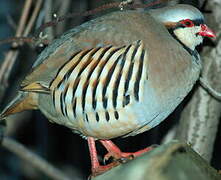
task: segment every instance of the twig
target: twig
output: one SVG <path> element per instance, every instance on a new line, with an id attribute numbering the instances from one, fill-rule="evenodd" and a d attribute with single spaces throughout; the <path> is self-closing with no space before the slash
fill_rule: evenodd
<path id="1" fill-rule="evenodd" d="M 37 0 L 36 4 L 31 17 L 29 21 L 27 26 L 26 27 L 25 32 L 24 30 L 23 36 L 27 36 L 30 32 L 36 19 L 42 4 L 42 0 Z"/>
<path id="2" fill-rule="evenodd" d="M 52 0 L 45 0 L 44 9 L 45 7 L 45 22 L 52 21 L 52 13 L 53 15 L 52 8 Z M 46 31 L 47 36 L 51 41 L 54 37 L 54 35 L 52 27 L 48 28 Z"/>
<path id="3" fill-rule="evenodd" d="M 27 37 L 10 37 L 12 38 L 8 38 L 6 39 L 0 40 L 0 46 L 2 44 L 15 42 L 19 44 L 22 43 L 32 43 L 34 39 L 35 38 Z"/>
<path id="4" fill-rule="evenodd" d="M 46 45 L 49 44 L 49 40 L 41 38 L 27 37 L 10 37 L 12 38 L 8 38 L 6 39 L 0 40 L 0 45 L 2 44 L 15 42 L 16 43 L 19 45 L 21 45 L 19 44 L 23 45 L 23 43 L 29 43 L 27 44 L 38 43 L 36 42 L 42 43 Z"/>
<path id="5" fill-rule="evenodd" d="M 18 50 L 11 50 L 9 51 L 8 51 L 2 64 L 0 68 L 0 83 L 5 89 L 8 85 L 8 75 L 11 70 L 12 66 L 14 63 L 18 55 Z M 0 96 L 1 98 L 1 94 Z"/>
<path id="6" fill-rule="evenodd" d="M 71 0 L 64 0 L 66 1 L 61 2 L 63 1 L 59 2 L 60 3 L 60 7 L 58 13 L 58 15 L 62 15 L 67 13 L 69 9 L 71 2 Z M 64 31 L 66 23 L 67 22 L 63 21 L 60 26 L 59 25 L 56 29 L 56 34 L 60 34 Z"/>
<path id="7" fill-rule="evenodd" d="M 40 39 L 36 39 L 32 37 L 26 37 L 30 32 L 36 19 L 38 14 L 43 1 L 41 0 L 37 0 L 36 4 L 30 19 L 27 25 L 23 34 L 23 37 L 14 37 L 1 40 L 0 41 L 0 45 L 6 43 L 14 42 L 23 44 L 24 43 L 35 43 L 33 42 L 38 40 Z M 44 39 L 42 43 L 47 44 L 48 44 L 48 42 L 46 39 L 44 42 Z M 23 22 L 22 24 L 24 24 Z"/>
<path id="8" fill-rule="evenodd" d="M 30 12 L 31 7 L 33 2 L 33 0 L 26 0 L 24 6 L 21 17 L 20 18 L 17 30 L 16 31 L 15 35 L 17 38 L 21 36 L 27 36 L 31 30 L 32 27 L 36 18 L 42 3 L 42 0 L 38 0 L 36 3 L 36 8 L 35 6 L 34 11 L 28 23 L 27 22 L 28 16 Z M 15 49 L 13 50 L 9 50 L 6 54 L 2 64 L 0 68 L 0 85 L 1 83 L 0 92 L 0 101 L 4 95 L 6 87 L 8 86 L 8 79 L 12 70 L 13 66 L 14 65 L 16 60 L 19 53 L 19 51 Z M 18 45 L 18 43 L 13 43 L 12 45 L 13 47 L 17 47 Z M 28 24 L 27 26 L 25 25 Z"/>
<path id="9" fill-rule="evenodd" d="M 58 180 L 70 180 L 71 178 L 67 176 L 62 172 L 58 169 L 53 166 L 48 162 L 34 153 L 29 150 L 23 146 L 23 145 L 8 137 L 4 137 L 3 141 L 2 142 L 2 146 L 8 150 L 12 152 L 22 159 L 29 162 L 31 164 L 53 179 Z"/>
<path id="10" fill-rule="evenodd" d="M 8 83 L 9 82 L 7 82 L 12 68 L 14 64 L 19 52 L 18 50 L 13 50 L 15 51 L 10 50 L 6 55 L 4 60 L 3 61 L 2 66 L 0 68 L 0 80 L 1 84 L 7 87 Z M 28 14 L 30 10 L 32 2 L 32 0 L 26 0 L 25 2 L 23 11 L 20 19 L 19 22 L 18 28 L 16 32 L 15 36 L 21 36 L 23 31 L 24 31 L 25 25 L 27 20 Z M 0 92 L 0 97 L 2 96 L 3 92 Z M 14 46 L 16 46 L 15 44 Z"/>
<path id="11" fill-rule="evenodd" d="M 16 30 L 17 26 L 17 25 L 11 15 L 7 14 L 9 15 L 6 15 L 7 22 L 10 26 L 10 28 L 11 26 L 13 30 Z"/>
<path id="12" fill-rule="evenodd" d="M 99 12 L 103 12 L 102 11 L 114 8 L 121 8 L 119 7 L 121 3 L 120 2 L 116 2 L 114 3 L 109 3 L 88 11 L 77 13 L 71 13 L 64 16 L 57 17 L 56 19 L 45 23 L 40 26 L 36 31 L 35 36 L 36 36 L 45 29 L 49 27 L 57 25 L 58 23 L 63 21 L 69 18 L 73 18 L 77 16 L 88 16 L 93 15 Z M 151 3 L 145 4 L 131 4 L 133 5 L 128 4 L 123 7 L 127 8 L 125 7 L 132 8 L 145 8 L 153 6 L 159 4 L 163 2 L 167 2 L 171 0 L 158 0 L 156 1 Z"/>
<path id="13" fill-rule="evenodd" d="M 22 15 L 20 19 L 18 28 L 16 32 L 16 36 L 21 36 L 23 31 L 24 31 L 24 29 L 28 16 L 28 14 L 30 10 L 30 8 L 32 4 L 32 0 L 26 0 L 24 7 L 24 11 L 23 9 Z"/>

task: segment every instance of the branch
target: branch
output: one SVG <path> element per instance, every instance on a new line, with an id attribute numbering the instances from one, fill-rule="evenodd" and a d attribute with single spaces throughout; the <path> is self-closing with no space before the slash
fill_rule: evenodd
<path id="1" fill-rule="evenodd" d="M 33 1 L 31 0 L 26 0 L 24 6 L 21 17 L 20 16 L 19 24 L 17 30 L 15 34 L 16 38 L 20 37 L 21 36 L 27 36 L 31 30 L 32 27 L 36 18 L 42 3 L 42 0 L 38 0 L 35 7 L 32 15 L 28 23 L 27 24 L 28 15 L 30 12 L 31 6 Z M 1 100 L 5 93 L 5 91 L 8 85 L 8 80 L 11 73 L 13 67 L 16 61 L 19 51 L 15 49 L 13 50 L 9 50 L 5 56 L 5 57 L 2 64 L 1 63 L 0 72 L 0 85 L 1 83 L 0 90 L 0 100 Z M 17 47 L 18 45 L 17 43 L 13 43 L 12 45 L 13 47 Z"/>
<path id="2" fill-rule="evenodd" d="M 67 176 L 62 172 L 58 169 L 53 166 L 48 162 L 34 153 L 29 150 L 23 146 L 23 145 L 8 137 L 4 137 L 3 141 L 2 142 L 2 146 L 8 150 L 15 154 L 22 159 L 26 161 L 53 179 L 58 180 L 71 180 L 71 178 Z"/>
<path id="3" fill-rule="evenodd" d="M 44 9 L 45 13 L 45 22 L 52 21 L 52 17 L 53 13 L 52 10 L 53 12 L 52 7 L 52 0 L 45 0 L 44 8 L 45 10 Z M 47 29 L 46 30 L 47 37 L 51 40 L 54 39 L 54 33 L 52 27 L 50 27 Z"/>
<path id="4" fill-rule="evenodd" d="M 95 15 L 96 13 L 115 8 L 122 9 L 127 8 L 131 9 L 130 8 L 138 9 L 136 8 L 145 8 L 149 7 L 166 2 L 171 1 L 169 0 L 159 0 L 146 4 L 133 4 L 131 5 L 128 3 L 122 5 L 122 2 L 109 3 L 88 11 L 75 13 L 71 13 L 64 16 L 57 17 L 56 19 L 45 23 L 40 26 L 36 31 L 35 36 L 38 36 L 38 34 L 46 29 L 46 28 L 57 25 L 58 23 L 63 21 L 69 18 L 74 18 L 77 16 L 85 16 Z M 130 0 L 127 1 L 130 2 Z"/>
<path id="5" fill-rule="evenodd" d="M 69 11 L 71 3 L 71 0 L 67 0 L 63 1 L 59 1 L 60 5 L 59 3 L 60 7 L 58 11 L 58 15 L 62 15 L 67 13 Z M 56 29 L 56 34 L 62 34 L 64 31 L 66 25 L 66 21 L 63 21 Z"/>
<path id="6" fill-rule="evenodd" d="M 0 98 L 1 100 L 4 93 L 4 91 L 8 85 L 8 79 L 12 68 L 18 55 L 18 50 L 10 50 L 6 55 L 0 68 L 0 82 L 2 85 L 0 91 Z M 24 6 L 24 10 L 23 8 L 22 14 L 20 18 L 19 23 L 17 30 L 15 34 L 15 36 L 21 36 L 25 26 L 27 20 L 28 14 L 30 10 L 32 2 L 32 0 L 26 0 Z M 16 44 L 13 44 L 14 47 L 16 47 Z"/>
<path id="7" fill-rule="evenodd" d="M 23 45 L 24 43 L 33 44 L 42 44 L 40 43 L 47 45 L 51 42 L 50 41 L 46 39 L 42 38 L 26 37 L 12 37 L 10 38 L 5 39 L 1 40 L 0 41 L 0 45 L 2 44 L 9 43 L 13 43 L 13 42 L 18 44 L 17 46 Z"/>
<path id="8" fill-rule="evenodd" d="M 39 12 L 42 4 L 42 0 L 37 0 L 36 4 L 33 11 L 32 15 L 30 19 L 24 32 L 23 36 L 28 36 L 28 35 L 30 32 L 33 26 Z"/>
<path id="9" fill-rule="evenodd" d="M 192 149 L 189 145 L 175 141 L 171 141 L 171 142 L 160 146 L 155 148 L 139 157 L 122 164 L 118 166 L 113 168 L 105 173 L 91 179 L 92 180 L 112 180 L 116 179 L 118 180 L 122 179 L 131 180 L 185 180 L 189 179 L 194 180 L 198 179 L 201 180 L 220 180 L 221 177 L 219 173 L 213 168 Z"/>
<path id="10" fill-rule="evenodd" d="M 21 17 L 19 21 L 19 25 L 17 30 L 16 32 L 16 36 L 21 36 L 23 31 L 24 31 L 24 29 L 26 22 L 28 18 L 28 14 L 30 10 L 32 4 L 32 0 L 26 0 L 24 7 L 24 9 L 22 13 Z"/>

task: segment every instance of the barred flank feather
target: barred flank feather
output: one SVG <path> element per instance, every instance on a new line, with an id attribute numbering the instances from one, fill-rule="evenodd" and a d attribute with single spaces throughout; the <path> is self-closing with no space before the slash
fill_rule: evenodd
<path id="1" fill-rule="evenodd" d="M 95 121 L 99 122 L 101 116 L 105 118 L 107 122 L 113 119 L 118 120 L 122 114 L 118 110 L 123 108 L 135 102 L 141 101 L 142 88 L 140 88 L 142 79 L 146 78 L 144 68 L 145 62 L 145 52 L 142 41 L 138 41 L 128 46 L 116 47 L 110 46 L 106 47 L 89 49 L 78 52 L 58 70 L 57 74 L 51 82 L 49 87 L 52 92 L 54 106 L 56 110 L 71 121 L 74 119 L 81 118 L 88 122 L 94 120 L 89 119 L 87 113 L 93 113 Z"/>

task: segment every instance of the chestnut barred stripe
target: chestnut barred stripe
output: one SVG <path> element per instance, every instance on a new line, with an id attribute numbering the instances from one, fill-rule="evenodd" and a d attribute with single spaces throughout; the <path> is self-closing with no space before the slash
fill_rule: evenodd
<path id="1" fill-rule="evenodd" d="M 135 101 L 133 100 L 138 101 L 138 96 L 137 98 L 136 93 L 139 94 L 139 91 L 135 92 L 135 90 L 134 92 L 136 84 L 139 84 L 139 82 L 138 82 L 141 77 L 137 77 L 139 76 L 139 69 L 141 62 L 141 58 L 143 47 L 142 43 L 138 42 L 136 48 L 136 53 L 135 50 L 132 56 L 133 68 L 128 80 L 128 92 L 126 89 L 124 96 L 130 95 L 130 98 L 127 99 L 131 101 L 130 103 L 132 103 Z M 129 95 L 128 93 L 129 91 Z"/>
<path id="2" fill-rule="evenodd" d="M 97 89 L 100 82 L 101 84 L 100 80 L 100 77 L 102 73 L 105 68 L 106 64 L 108 64 L 108 61 L 120 50 L 122 50 L 122 48 L 111 48 L 109 54 L 108 53 L 107 57 L 103 57 L 105 58 L 102 64 L 99 66 L 99 70 L 97 78 L 96 78 L 93 90 L 93 94 L 92 99 L 94 111 L 96 109 L 97 103 L 96 97 L 97 91 Z M 99 96 L 101 95 L 100 93 Z M 106 69 L 108 69 L 107 67 Z M 120 57 L 120 54 L 119 55 Z"/>
<path id="3" fill-rule="evenodd" d="M 90 50 L 81 51 L 75 54 L 72 59 L 71 59 L 62 65 L 60 69 L 58 69 L 57 75 L 55 77 L 51 82 L 49 88 L 52 89 L 58 88 L 64 79 L 66 79 L 68 78 L 65 78 L 65 74 L 66 76 L 70 74 L 81 61 L 81 59 L 91 50 L 89 49 Z"/>
<path id="4" fill-rule="evenodd" d="M 74 83 L 72 88 L 71 86 L 69 89 L 72 94 L 70 99 L 71 103 L 68 103 L 68 102 L 67 98 L 65 102 L 68 104 L 65 106 L 69 106 L 67 105 L 71 106 L 74 102 L 75 103 L 75 107 L 74 105 L 73 108 L 72 107 L 74 117 L 76 118 L 76 105 L 77 101 L 75 97 L 75 93 L 79 84 L 80 80 L 80 78 L 77 78 Z M 71 112 L 70 112 L 71 114 L 73 113 Z M 71 110 L 71 107 L 70 108 Z"/>
<path id="5" fill-rule="evenodd" d="M 130 65 L 128 70 L 127 71 L 127 75 L 125 84 L 124 89 L 124 97 L 128 91 L 130 81 L 133 73 L 134 61 L 135 53 L 136 55 L 139 46 L 137 45 L 133 51 L 131 57 Z"/>
<path id="6" fill-rule="evenodd" d="M 99 56 L 97 60 L 95 59 L 94 58 L 94 62 L 92 62 L 87 78 L 87 79 L 83 87 L 83 91 L 82 95 L 83 94 L 82 100 L 83 112 L 85 108 L 86 95 L 90 79 L 91 76 L 98 64 L 103 56 L 104 56 L 105 52 L 111 48 L 111 46 L 105 49 L 102 49 L 102 51 Z"/>
<path id="7" fill-rule="evenodd" d="M 56 110 L 71 121 L 77 118 L 82 119 L 86 122 L 90 123 L 90 118 L 91 118 L 98 122 L 104 118 L 107 122 L 114 118 L 117 120 L 122 116 L 118 110 L 127 106 L 136 101 L 142 100 L 141 96 L 143 88 L 141 88 L 143 80 L 146 76 L 144 75 L 146 71 L 145 66 L 146 57 L 142 42 L 138 41 L 130 45 L 119 47 L 110 46 L 102 48 L 97 48 L 81 51 L 76 54 L 58 70 L 57 74 L 50 84 L 50 88 L 52 91 L 52 99 Z M 94 116 L 92 115 L 88 116 L 88 114 L 93 112 Z"/>
<path id="8" fill-rule="evenodd" d="M 58 112 L 62 113 L 64 116 L 64 108 L 66 108 L 65 102 L 62 101 L 62 95 L 61 93 L 63 92 L 65 84 L 70 75 L 77 66 L 81 63 L 83 58 L 89 54 L 87 53 L 94 50 L 92 49 L 88 49 L 90 50 L 80 51 L 79 53 L 75 54 L 73 59 L 77 59 L 77 61 L 67 61 L 58 71 L 57 75 L 52 82 L 50 87 L 49 88 L 58 90 L 54 93 L 53 94 L 55 97 L 52 98 L 55 100 L 55 106 Z M 70 89 L 69 87 L 67 91 Z M 68 113 L 70 113 L 69 110 Z"/>
<path id="9" fill-rule="evenodd" d="M 120 65 L 120 69 L 116 78 L 116 79 L 113 90 L 113 100 L 112 98 L 113 104 L 113 106 L 116 110 L 117 104 L 117 100 L 118 94 L 119 88 L 118 90 L 120 82 L 121 78 L 121 77 L 123 73 L 122 73 L 126 59 L 125 59 L 128 52 L 131 47 L 131 45 L 129 45 L 126 49 L 124 53 L 123 55 L 122 53 L 122 57 Z"/>
<path id="10" fill-rule="evenodd" d="M 103 106 L 106 110 L 107 106 L 107 102 L 108 100 L 106 96 L 106 92 L 110 81 L 112 77 L 115 70 L 116 66 L 119 61 L 121 57 L 122 56 L 118 56 L 118 57 L 117 59 L 111 67 L 107 75 L 106 80 L 104 83 L 103 89 L 102 92 Z"/>
<path id="11" fill-rule="evenodd" d="M 86 95 L 88 87 L 90 80 L 90 78 L 95 69 L 105 54 L 105 53 L 109 51 L 110 48 L 111 50 L 111 46 L 108 47 L 102 50 L 101 54 L 99 55 L 98 60 L 94 59 L 93 55 L 90 60 L 91 62 L 92 60 L 91 66 L 89 68 L 89 73 L 87 75 L 86 81 L 84 82 L 82 96 L 82 106 L 83 112 L 85 111 Z"/>
<path id="12" fill-rule="evenodd" d="M 142 75 L 143 68 L 144 58 L 145 52 L 146 51 L 142 50 L 142 53 L 140 58 L 139 67 L 136 78 L 136 81 L 134 85 L 134 95 L 136 100 L 139 101 L 139 94 L 140 82 Z"/>
<path id="13" fill-rule="evenodd" d="M 67 84 L 64 90 L 61 94 L 62 99 L 62 103 L 63 105 L 65 101 L 65 97 L 67 96 L 67 91 L 69 87 L 69 84 Z M 67 110 L 66 106 L 62 106 L 65 108 L 62 109 L 64 116 L 67 116 Z"/>

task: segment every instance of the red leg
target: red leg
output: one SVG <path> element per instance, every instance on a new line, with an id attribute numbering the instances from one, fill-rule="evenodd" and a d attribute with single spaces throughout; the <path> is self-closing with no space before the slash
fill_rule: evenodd
<path id="1" fill-rule="evenodd" d="M 110 140 L 99 140 L 107 150 L 109 152 L 105 155 L 104 159 L 107 160 L 111 157 L 112 157 L 117 160 L 120 159 L 124 158 L 131 159 L 131 158 L 139 156 L 144 153 L 149 151 L 149 150 L 153 149 L 152 147 L 148 147 L 144 149 L 140 150 L 136 152 L 123 152 Z"/>
<path id="2" fill-rule="evenodd" d="M 90 153 L 91 161 L 92 170 L 92 174 L 91 176 L 93 177 L 103 173 L 112 168 L 118 165 L 120 163 L 118 162 L 114 162 L 104 166 L 101 166 L 98 160 L 96 146 L 95 147 L 95 142 L 94 138 L 90 137 L 88 137 L 88 144 Z"/>

